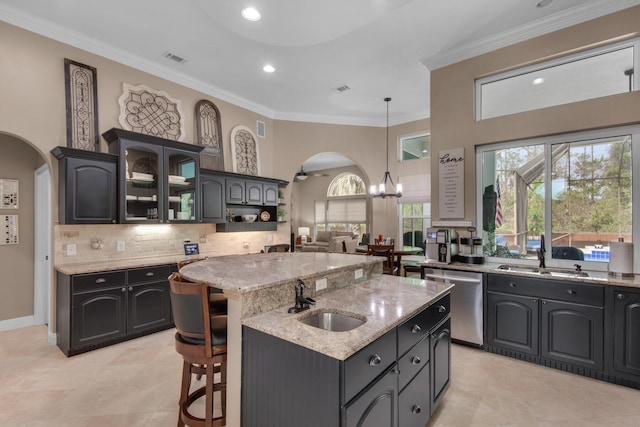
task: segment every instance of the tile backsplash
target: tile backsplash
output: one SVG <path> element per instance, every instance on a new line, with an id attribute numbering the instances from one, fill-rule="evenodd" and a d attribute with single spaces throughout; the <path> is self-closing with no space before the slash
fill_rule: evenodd
<path id="1" fill-rule="evenodd" d="M 155 225 L 55 225 L 54 230 L 54 265 L 64 265 L 103 261 L 173 255 L 184 255 L 184 241 L 199 243 L 200 253 L 212 256 L 253 253 L 260 252 L 264 246 L 279 243 L 289 243 L 289 227 L 280 226 L 278 231 L 260 232 L 243 232 L 217 233 L 215 224 L 184 224 L 180 225 L 159 224 Z M 75 244 L 75 255 L 67 255 L 72 252 Z M 118 246 L 125 248 L 118 252 Z"/>

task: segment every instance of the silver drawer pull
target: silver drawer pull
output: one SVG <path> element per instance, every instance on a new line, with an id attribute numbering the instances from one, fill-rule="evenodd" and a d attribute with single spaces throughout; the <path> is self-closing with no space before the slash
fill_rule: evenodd
<path id="1" fill-rule="evenodd" d="M 618 293 L 617 295 L 617 299 L 621 300 L 625 299 L 625 295 L 621 293 Z"/>
<path id="2" fill-rule="evenodd" d="M 421 407 L 418 405 L 414 405 L 412 408 L 411 412 L 415 414 L 417 414 L 421 413 Z"/>
<path id="3" fill-rule="evenodd" d="M 420 326 L 416 324 L 416 325 L 413 326 L 411 331 L 413 332 L 411 333 L 417 333 L 421 331 L 421 330 Z"/>
<path id="4" fill-rule="evenodd" d="M 377 354 L 376 354 L 370 358 L 369 363 L 370 366 L 376 366 L 380 364 L 382 360 L 381 361 L 381 357 Z"/>
<path id="5" fill-rule="evenodd" d="M 130 286 L 128 289 L 129 291 L 133 291 L 133 287 Z"/>
<path id="6" fill-rule="evenodd" d="M 514 284 L 516 283 L 510 282 L 507 284 L 511 287 L 515 287 L 518 285 Z"/>
<path id="7" fill-rule="evenodd" d="M 576 292 L 570 289 L 569 288 L 566 292 L 570 295 L 575 295 L 576 293 Z"/>
<path id="8" fill-rule="evenodd" d="M 438 311 L 439 313 L 443 313 L 446 312 L 446 308 L 445 307 L 441 305 L 442 306 L 438 306 Z"/>
<path id="9" fill-rule="evenodd" d="M 421 359 L 417 356 L 415 356 L 411 359 L 411 363 L 415 365 L 419 364 L 421 363 Z"/>
<path id="10" fill-rule="evenodd" d="M 148 272 L 144 275 L 147 277 L 151 277 L 154 276 L 154 273 L 152 272 Z"/>
<path id="11" fill-rule="evenodd" d="M 126 288 L 124 286 L 122 289 L 121 287 L 121 292 L 124 292 L 122 293 L 126 292 Z"/>
<path id="12" fill-rule="evenodd" d="M 101 284 L 106 282 L 106 279 L 104 278 L 99 278 L 95 280 L 96 285 L 97 284 Z"/>

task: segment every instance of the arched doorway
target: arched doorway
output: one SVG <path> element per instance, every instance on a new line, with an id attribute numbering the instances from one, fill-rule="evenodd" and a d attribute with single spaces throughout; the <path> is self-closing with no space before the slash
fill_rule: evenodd
<path id="1" fill-rule="evenodd" d="M 15 224 L 14 242 L 8 243 L 5 235 L 0 248 L 0 270 L 10 273 L 0 283 L 0 330 L 12 329 L 37 324 L 49 324 L 49 337 L 52 342 L 50 315 L 51 303 L 50 291 L 51 287 L 51 226 L 50 171 L 45 157 L 29 143 L 17 137 L 0 132 L 0 152 L 4 153 L 0 158 L 0 178 L 15 185 L 17 195 L 15 205 L 11 206 L 4 204 L 0 205 L 0 217 Z"/>

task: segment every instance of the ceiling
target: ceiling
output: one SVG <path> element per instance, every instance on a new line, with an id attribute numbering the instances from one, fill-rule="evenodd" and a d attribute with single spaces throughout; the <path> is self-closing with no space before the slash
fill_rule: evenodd
<path id="1" fill-rule="evenodd" d="M 547 7 L 537 8 L 538 0 L 332 0 L 316 1 L 294 0 L 194 0 L 186 1 L 164 0 L 0 0 L 0 19 L 15 25 L 167 79 L 274 119 L 379 126 L 387 124 L 384 97 L 391 97 L 389 120 L 391 125 L 430 117 L 429 71 L 445 65 L 532 37 L 640 4 L 640 0 L 554 0 Z M 259 22 L 250 22 L 240 17 L 240 10 L 247 5 L 255 6 L 263 15 Z M 187 60 L 181 64 L 164 57 L 167 52 Z M 261 70 L 266 63 L 277 69 L 269 75 Z"/>

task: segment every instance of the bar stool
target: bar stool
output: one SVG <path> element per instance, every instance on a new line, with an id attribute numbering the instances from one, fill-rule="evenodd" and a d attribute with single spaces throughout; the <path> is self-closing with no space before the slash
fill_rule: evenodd
<path id="1" fill-rule="evenodd" d="M 221 290 L 214 288 L 209 287 L 209 299 L 211 306 L 212 315 L 227 315 L 227 298 L 223 294 Z M 177 263 L 179 272 L 185 265 L 200 261 L 207 259 L 205 258 L 198 258 L 196 259 L 192 259 L 184 260 Z"/>
<path id="2" fill-rule="evenodd" d="M 176 327 L 175 344 L 176 351 L 183 357 L 183 364 L 179 410 L 178 427 L 188 426 L 193 427 L 221 427 L 226 425 L 227 342 L 226 337 L 227 315 L 211 315 L 211 307 L 208 300 L 209 291 L 207 284 L 189 282 L 183 279 L 177 271 L 169 276 L 173 319 Z M 190 406 L 204 395 L 205 399 L 205 418 L 197 417 L 190 412 Z M 205 375 L 205 385 L 193 391 L 190 390 L 192 375 Z M 214 418 L 214 392 L 220 392 L 222 415 Z M 216 382 L 213 375 L 220 372 L 220 381 Z"/>
<path id="3" fill-rule="evenodd" d="M 407 263 L 403 265 L 403 267 L 404 277 L 408 277 L 408 273 L 416 273 L 420 275 L 421 273 L 421 269 L 419 265 L 411 263 Z"/>

